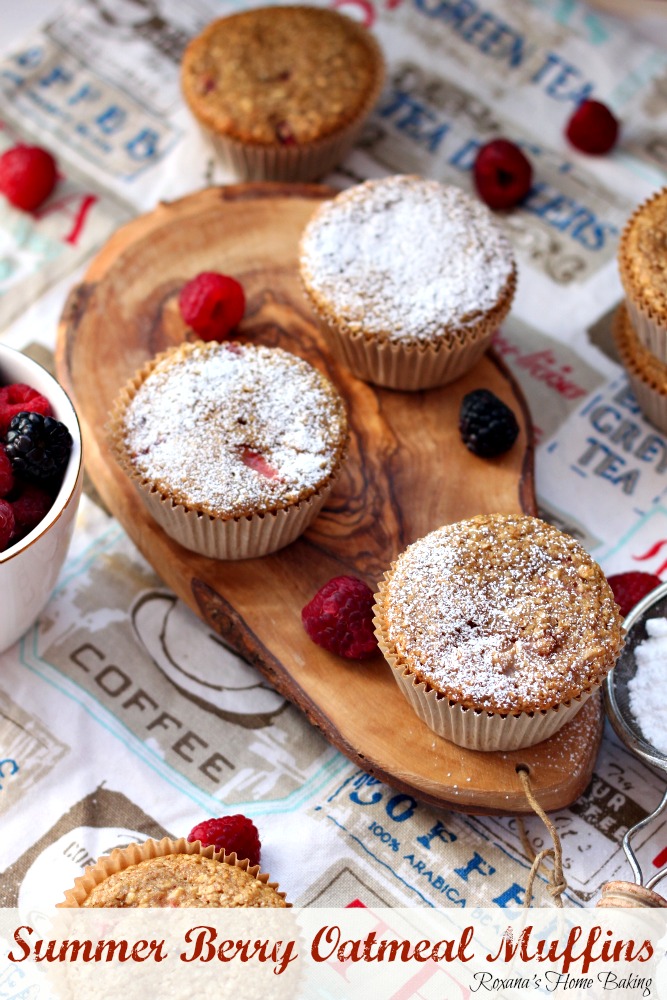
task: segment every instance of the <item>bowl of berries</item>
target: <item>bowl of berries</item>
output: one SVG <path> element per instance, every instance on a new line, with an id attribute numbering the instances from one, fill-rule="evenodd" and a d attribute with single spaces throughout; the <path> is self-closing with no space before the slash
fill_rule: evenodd
<path id="1" fill-rule="evenodd" d="M 0 651 L 7 649 L 30 627 L 48 601 L 64 561 L 71 538 L 82 487 L 83 472 L 80 429 L 75 411 L 67 395 L 55 379 L 39 364 L 16 350 L 0 344 L 0 595 Z"/>

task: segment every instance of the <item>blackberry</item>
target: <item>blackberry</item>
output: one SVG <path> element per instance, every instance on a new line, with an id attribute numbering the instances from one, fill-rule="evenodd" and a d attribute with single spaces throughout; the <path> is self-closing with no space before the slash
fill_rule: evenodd
<path id="1" fill-rule="evenodd" d="M 513 411 L 492 392 L 485 389 L 479 389 L 465 395 L 462 402 L 459 417 L 459 428 L 463 442 L 470 451 L 479 456 L 490 457 L 499 455 L 509 450 L 514 443 L 519 432 L 519 427 Z"/>
<path id="2" fill-rule="evenodd" d="M 62 476 L 68 461 L 72 445 L 72 438 L 66 426 L 57 419 L 34 412 L 22 411 L 12 418 L 6 437 L 6 452 L 12 464 L 14 471 L 29 479 L 40 482 L 53 481 Z"/>

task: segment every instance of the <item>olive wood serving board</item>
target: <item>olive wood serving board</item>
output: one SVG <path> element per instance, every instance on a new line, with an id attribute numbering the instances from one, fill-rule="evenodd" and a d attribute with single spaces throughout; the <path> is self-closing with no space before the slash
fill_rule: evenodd
<path id="1" fill-rule="evenodd" d="M 333 191 L 317 185 L 249 184 L 207 189 L 158 208 L 119 229 L 93 261 L 82 283 L 71 291 L 59 328 L 57 365 L 60 381 L 73 396 L 83 431 L 86 466 L 102 498 L 164 581 L 220 636 L 254 665 L 324 733 L 325 737 L 364 770 L 426 802 L 475 813 L 518 813 L 530 810 L 516 773 L 517 764 L 529 767 L 535 792 L 545 809 L 561 808 L 576 799 L 589 781 L 601 734 L 601 708 L 595 697 L 564 730 L 539 746 L 509 753 L 486 753 L 459 748 L 437 736 L 411 712 L 380 655 L 366 662 L 345 661 L 311 643 L 301 626 L 300 609 L 331 576 L 354 573 L 373 586 L 404 546 L 441 524 L 486 512 L 535 512 L 532 428 L 521 390 L 493 354 L 485 356 L 471 373 L 449 386 L 413 394 L 375 388 L 357 379 L 331 359 L 300 286 L 297 263 L 298 239 L 313 209 Z M 240 340 L 282 346 L 327 372 L 348 402 L 352 433 L 349 457 L 325 509 L 304 537 L 273 556 L 240 562 L 214 561 L 185 550 L 167 536 L 150 518 L 134 488 L 112 458 L 104 434 L 112 400 L 133 371 L 158 352 L 190 336 L 180 317 L 176 297 L 185 280 L 206 269 L 232 274 L 242 281 L 247 295 L 247 313 L 236 335 Z M 489 388 L 514 408 L 522 430 L 509 454 L 486 461 L 467 452 L 458 435 L 457 418 L 462 395 L 479 386 Z"/>

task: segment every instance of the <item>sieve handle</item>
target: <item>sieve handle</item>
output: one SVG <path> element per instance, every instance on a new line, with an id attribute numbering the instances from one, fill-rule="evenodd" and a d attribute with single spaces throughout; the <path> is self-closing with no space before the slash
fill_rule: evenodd
<path id="1" fill-rule="evenodd" d="M 667 908 L 667 900 L 654 891 L 636 883 L 624 881 L 607 882 L 602 888 L 600 900 L 596 903 L 596 907 L 639 908 L 637 907 Z"/>

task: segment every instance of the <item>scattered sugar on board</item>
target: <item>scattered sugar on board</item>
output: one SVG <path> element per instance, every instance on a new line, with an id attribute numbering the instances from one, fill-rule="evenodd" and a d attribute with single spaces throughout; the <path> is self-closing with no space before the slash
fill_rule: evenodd
<path id="1" fill-rule="evenodd" d="M 448 326 L 459 327 L 475 322 L 498 304 L 515 266 L 510 243 L 486 208 L 458 188 L 408 176 L 375 181 L 353 187 L 322 208 L 306 229 L 302 242 L 302 265 L 309 285 L 349 327 L 384 335 L 394 340 L 428 340 Z"/>
<path id="2" fill-rule="evenodd" d="M 658 751 L 667 754 L 667 714 L 665 710 L 664 698 L 659 695 L 667 689 L 667 618 L 656 618 L 646 620 L 646 630 L 649 637 L 635 647 L 636 674 L 628 682 L 629 699 L 630 709 L 645 739 Z"/>

